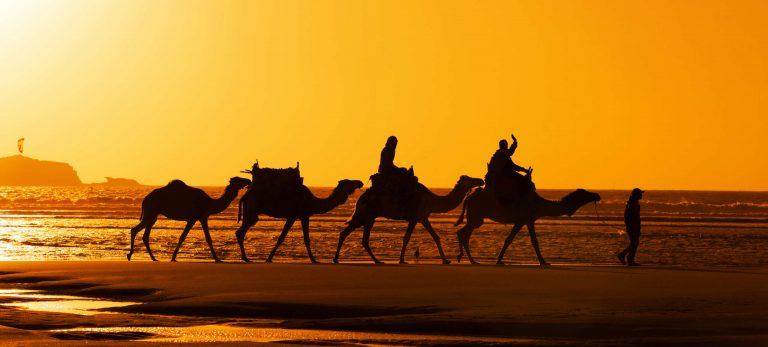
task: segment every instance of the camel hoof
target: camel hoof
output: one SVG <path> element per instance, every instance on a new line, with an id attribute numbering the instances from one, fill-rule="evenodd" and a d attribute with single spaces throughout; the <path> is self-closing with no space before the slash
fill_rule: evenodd
<path id="1" fill-rule="evenodd" d="M 320 262 L 316 260 L 312 259 L 311 262 L 311 264 L 320 264 Z"/>
<path id="2" fill-rule="evenodd" d="M 551 266 L 551 264 L 545 261 L 541 261 L 543 262 L 540 262 L 540 266 Z"/>
<path id="3" fill-rule="evenodd" d="M 272 260 L 271 259 L 267 259 L 266 258 L 265 263 L 272 263 Z"/>
<path id="4" fill-rule="evenodd" d="M 337 258 L 333 258 L 332 262 L 335 264 L 338 264 L 339 263 L 339 259 Z"/>
<path id="5" fill-rule="evenodd" d="M 401 260 L 400 259 L 399 264 L 407 264 L 409 263 L 403 260 Z"/>
<path id="6" fill-rule="evenodd" d="M 378 260 L 374 260 L 374 264 L 379 265 L 385 264 L 383 262 Z"/>
<path id="7" fill-rule="evenodd" d="M 178 261 L 174 258 L 174 259 L 169 260 L 172 262 L 176 262 Z"/>
<path id="8" fill-rule="evenodd" d="M 500 265 L 502 266 L 506 264 L 502 261 L 498 261 L 497 260 L 496 265 Z"/>
<path id="9" fill-rule="evenodd" d="M 480 263 L 476 261 L 472 260 L 470 261 L 471 265 L 479 265 Z"/>
<path id="10" fill-rule="evenodd" d="M 451 264 L 451 261 L 447 259 L 443 259 L 442 264 L 448 265 L 446 264 Z"/>
<path id="11" fill-rule="evenodd" d="M 132 254 L 128 254 L 127 256 L 127 260 L 130 261 L 131 261 Z"/>
<path id="12" fill-rule="evenodd" d="M 219 259 L 214 259 L 215 263 L 222 263 L 223 261 Z"/>
<path id="13" fill-rule="evenodd" d="M 247 263 L 250 263 L 251 262 L 250 259 L 246 258 L 242 258 L 243 261 Z"/>

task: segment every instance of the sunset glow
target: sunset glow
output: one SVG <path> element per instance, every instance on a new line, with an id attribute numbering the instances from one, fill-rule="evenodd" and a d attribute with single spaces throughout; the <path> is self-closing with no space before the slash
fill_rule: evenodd
<path id="1" fill-rule="evenodd" d="M 220 186 L 258 159 L 264 166 L 287 167 L 299 160 L 307 185 L 332 186 L 341 178 L 366 180 L 376 170 L 380 150 L 389 134 L 401 139 L 395 164 L 414 167 L 421 182 L 429 186 L 451 187 L 462 173 L 481 177 L 498 140 L 514 132 L 521 142 L 514 161 L 534 168 L 534 178 L 539 188 L 608 188 L 768 190 L 765 131 L 768 127 L 768 44 L 767 1 L 488 1 L 479 3 L 455 1 L 58 1 L 0 0 L 0 156 L 15 155 L 17 138 L 26 137 L 25 156 L 71 163 L 84 182 L 102 181 L 104 176 L 133 178 L 145 184 L 162 184 L 177 177 L 191 184 Z"/>

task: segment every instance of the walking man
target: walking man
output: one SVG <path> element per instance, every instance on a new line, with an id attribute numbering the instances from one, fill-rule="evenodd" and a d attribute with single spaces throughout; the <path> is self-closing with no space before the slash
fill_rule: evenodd
<path id="1" fill-rule="evenodd" d="M 626 232 L 629 238 L 629 244 L 626 249 L 625 249 L 618 254 L 618 258 L 621 263 L 631 266 L 635 266 L 640 265 L 635 262 L 635 257 L 639 244 L 639 240 L 641 232 L 641 224 L 639 200 L 641 200 L 644 192 L 638 188 L 634 188 L 631 193 L 626 205 L 624 216 L 624 220 L 626 228 Z"/>

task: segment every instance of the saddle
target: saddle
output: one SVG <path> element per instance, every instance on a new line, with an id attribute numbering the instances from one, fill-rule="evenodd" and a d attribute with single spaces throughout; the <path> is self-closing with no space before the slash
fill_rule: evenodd
<path id="1" fill-rule="evenodd" d="M 253 166 L 251 170 L 244 170 L 243 173 L 250 173 L 252 176 L 251 184 L 248 189 L 247 193 L 256 194 L 259 199 L 266 197 L 272 197 L 303 188 L 303 177 L 301 177 L 298 162 L 296 168 L 260 168 L 257 161 Z"/>
<path id="2" fill-rule="evenodd" d="M 502 205 L 509 206 L 514 206 L 527 200 L 531 193 L 536 190 L 530 176 L 525 176 L 513 171 L 500 172 L 491 170 L 489 166 L 489 170 L 485 177 L 486 187 L 491 190 Z"/>
<path id="3" fill-rule="evenodd" d="M 406 205 L 417 193 L 421 185 L 417 182 L 419 177 L 415 176 L 413 168 L 407 169 L 398 167 L 384 172 L 376 173 L 370 177 L 372 185 L 370 189 L 374 196 L 378 199 L 390 199 L 402 206 Z"/>

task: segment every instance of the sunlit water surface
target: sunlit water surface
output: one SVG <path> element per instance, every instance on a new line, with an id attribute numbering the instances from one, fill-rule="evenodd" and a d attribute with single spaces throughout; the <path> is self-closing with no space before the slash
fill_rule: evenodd
<path id="1" fill-rule="evenodd" d="M 0 260 L 124 260 L 130 245 L 129 229 L 138 223 L 142 199 L 152 188 L 84 187 L 0 187 Z M 680 266 L 758 266 L 768 264 L 768 192 L 713 192 L 649 191 L 642 200 L 643 232 L 638 260 L 646 264 Z M 553 263 L 616 264 L 615 253 L 625 245 L 626 237 L 621 234 L 623 210 L 628 191 L 599 191 L 603 200 L 596 206 L 588 204 L 571 217 L 541 219 L 536 225 L 542 252 Z M 320 261 L 329 262 L 334 255 L 340 231 L 353 211 L 358 192 L 347 202 L 328 214 L 313 217 L 311 223 L 311 249 Z M 226 261 L 240 261 L 240 252 L 233 232 L 238 228 L 236 200 L 228 209 L 210 220 L 215 251 Z M 374 253 L 386 262 L 397 262 L 405 229 L 405 222 L 380 219 L 374 227 L 370 243 Z M 248 256 L 253 260 L 263 260 L 272 249 L 284 222 L 263 216 L 258 224 L 248 232 L 245 243 Z M 511 227 L 487 221 L 472 237 L 472 252 L 480 262 L 493 262 Z M 175 248 L 184 223 L 161 218 L 153 228 L 150 241 L 157 259 L 168 261 Z M 458 251 L 454 224 L 460 212 L 460 208 L 448 213 L 433 215 L 432 220 L 447 254 L 454 259 Z M 438 251 L 432 238 L 419 226 L 414 233 L 406 253 L 407 259 L 415 263 L 414 252 L 419 249 L 422 263 L 438 263 Z M 299 226 L 297 222 L 275 257 L 276 262 L 308 262 Z M 196 225 L 181 248 L 179 261 L 212 260 L 200 228 Z M 536 260 L 527 232 L 523 230 L 512 244 L 505 260 L 510 263 L 530 263 Z M 361 230 L 348 237 L 342 249 L 341 261 L 368 261 L 369 257 L 361 246 Z M 134 260 L 149 260 L 139 233 L 136 239 Z M 540 190 L 540 195 L 557 200 L 568 191 Z M 214 187 L 204 189 L 214 197 L 220 196 L 224 188 Z M 317 196 L 324 197 L 330 193 L 330 188 L 312 188 Z M 448 194 L 448 189 L 435 189 L 436 194 Z"/>

